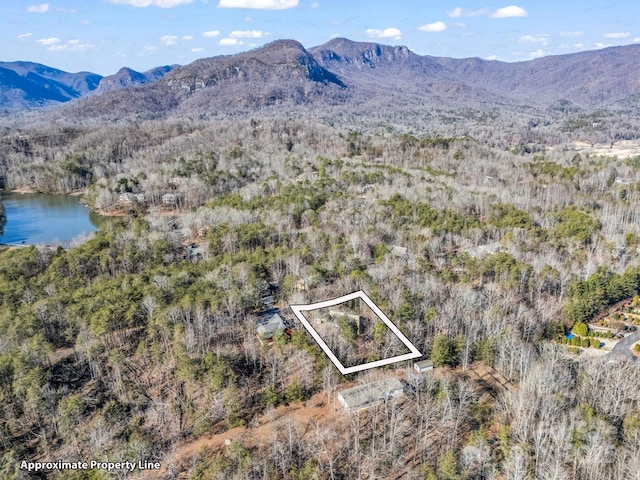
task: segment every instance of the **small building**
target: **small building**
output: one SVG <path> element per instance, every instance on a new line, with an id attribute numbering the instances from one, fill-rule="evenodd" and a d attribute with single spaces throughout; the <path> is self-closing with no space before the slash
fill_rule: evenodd
<path id="1" fill-rule="evenodd" d="M 123 205 L 131 205 L 135 200 L 136 202 L 136 196 L 132 193 L 126 192 L 119 194 L 119 202 Z"/>
<path id="2" fill-rule="evenodd" d="M 424 373 L 428 371 L 433 370 L 434 366 L 432 361 L 430 360 L 423 360 L 414 363 L 414 370 L 415 370 L 419 373 Z"/>
<path id="3" fill-rule="evenodd" d="M 503 251 L 502 243 L 498 242 L 493 242 L 488 244 L 480 245 L 468 249 L 467 252 L 471 257 L 478 259 L 488 255 L 492 255 L 499 252 Z"/>
<path id="4" fill-rule="evenodd" d="M 396 378 L 391 377 L 378 381 L 361 385 L 351 388 L 343 390 L 338 393 L 338 399 L 345 409 L 349 411 L 359 410 L 365 408 L 381 403 L 404 394 L 404 389 L 402 383 Z"/>
<path id="5" fill-rule="evenodd" d="M 206 255 L 206 247 L 202 245 L 198 245 L 193 243 L 188 246 L 184 246 L 184 258 L 192 262 L 192 263 L 196 263 L 204 259 Z"/>
<path id="6" fill-rule="evenodd" d="M 615 177 L 615 183 L 621 185 L 629 185 L 633 183 L 633 180 L 628 178 Z"/>
<path id="7" fill-rule="evenodd" d="M 256 336 L 262 345 L 271 344 L 275 335 L 279 332 L 282 332 L 288 335 L 291 335 L 291 330 L 283 319 L 279 313 L 275 313 L 259 324 L 256 329 Z"/>
<path id="8" fill-rule="evenodd" d="M 176 205 L 177 203 L 177 196 L 174 194 L 169 193 L 162 195 L 161 200 L 163 205 Z"/>
<path id="9" fill-rule="evenodd" d="M 408 249 L 405 247 L 394 245 L 392 245 L 390 250 L 392 255 L 396 257 L 404 259 L 408 259 Z"/>

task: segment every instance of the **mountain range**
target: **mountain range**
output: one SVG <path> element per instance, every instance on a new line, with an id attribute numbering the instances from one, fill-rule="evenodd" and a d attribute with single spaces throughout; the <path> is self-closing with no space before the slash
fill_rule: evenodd
<path id="1" fill-rule="evenodd" d="M 390 46 L 336 38 L 322 45 L 307 49 L 295 40 L 278 40 L 256 49 L 238 54 L 200 59 L 188 65 L 159 67 L 142 73 L 124 67 L 114 75 L 105 77 L 87 72 L 69 73 L 30 62 L 0 62 L 0 108 L 9 111 L 67 103 L 59 114 L 81 118 L 85 116 L 155 118 L 173 115 L 208 116 L 266 109 L 293 109 L 301 107 L 326 107 L 382 110 L 396 107 L 421 109 L 480 108 L 497 105 L 542 106 L 591 110 L 632 101 L 640 92 L 640 45 L 621 46 L 511 63 L 475 58 L 458 59 L 416 54 L 404 46 Z"/>

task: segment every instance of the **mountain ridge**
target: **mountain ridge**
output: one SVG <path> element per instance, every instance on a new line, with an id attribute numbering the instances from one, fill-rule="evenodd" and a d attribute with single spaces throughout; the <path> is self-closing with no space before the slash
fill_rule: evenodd
<path id="1" fill-rule="evenodd" d="M 581 108 L 592 109 L 622 101 L 640 93 L 640 81 L 634 73 L 640 69 L 640 45 L 629 45 L 546 57 L 520 62 L 504 62 L 473 57 L 460 59 L 417 54 L 406 47 L 336 38 L 308 49 L 296 40 L 277 40 L 245 52 L 199 59 L 186 65 L 158 67 L 142 73 L 123 66 L 115 75 L 103 77 L 85 72 L 73 74 L 30 62 L 0 62 L 0 105 L 9 110 L 20 109 L 21 100 L 37 107 L 75 100 L 59 113 L 83 116 L 102 115 L 108 110 L 139 118 L 153 118 L 170 115 L 192 115 L 233 114 L 270 108 L 343 105 L 408 108 L 414 105 L 424 108 L 456 108 L 462 105 L 479 108 L 494 104 L 547 105 L 569 102 Z"/>

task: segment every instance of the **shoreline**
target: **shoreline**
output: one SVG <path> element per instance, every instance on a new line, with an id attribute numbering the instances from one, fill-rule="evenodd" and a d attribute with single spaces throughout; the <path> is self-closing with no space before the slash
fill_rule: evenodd
<path id="1" fill-rule="evenodd" d="M 40 191 L 31 187 L 24 186 L 13 189 L 7 189 L 2 191 L 13 193 L 20 194 L 65 195 L 77 197 L 83 196 L 87 194 L 87 189 L 76 190 L 66 193 L 56 193 L 54 194 Z M 86 205 L 92 212 L 104 217 L 117 218 L 125 217 L 128 215 L 125 209 L 121 208 L 112 211 L 101 209 L 95 209 Z M 0 244 L 1 245 L 8 245 L 6 244 Z"/>

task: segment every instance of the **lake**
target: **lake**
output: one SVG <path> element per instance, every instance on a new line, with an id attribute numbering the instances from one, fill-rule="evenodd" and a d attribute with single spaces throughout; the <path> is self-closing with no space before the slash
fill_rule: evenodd
<path id="1" fill-rule="evenodd" d="M 27 245 L 46 244 L 68 246 L 70 241 L 80 235 L 95 231 L 107 218 L 92 212 L 80 202 L 80 198 L 76 196 L 40 194 L 23 194 L 4 191 L 0 191 L 0 200 L 4 206 L 6 221 L 4 232 L 0 237 L 0 244 L 23 244 Z"/>

